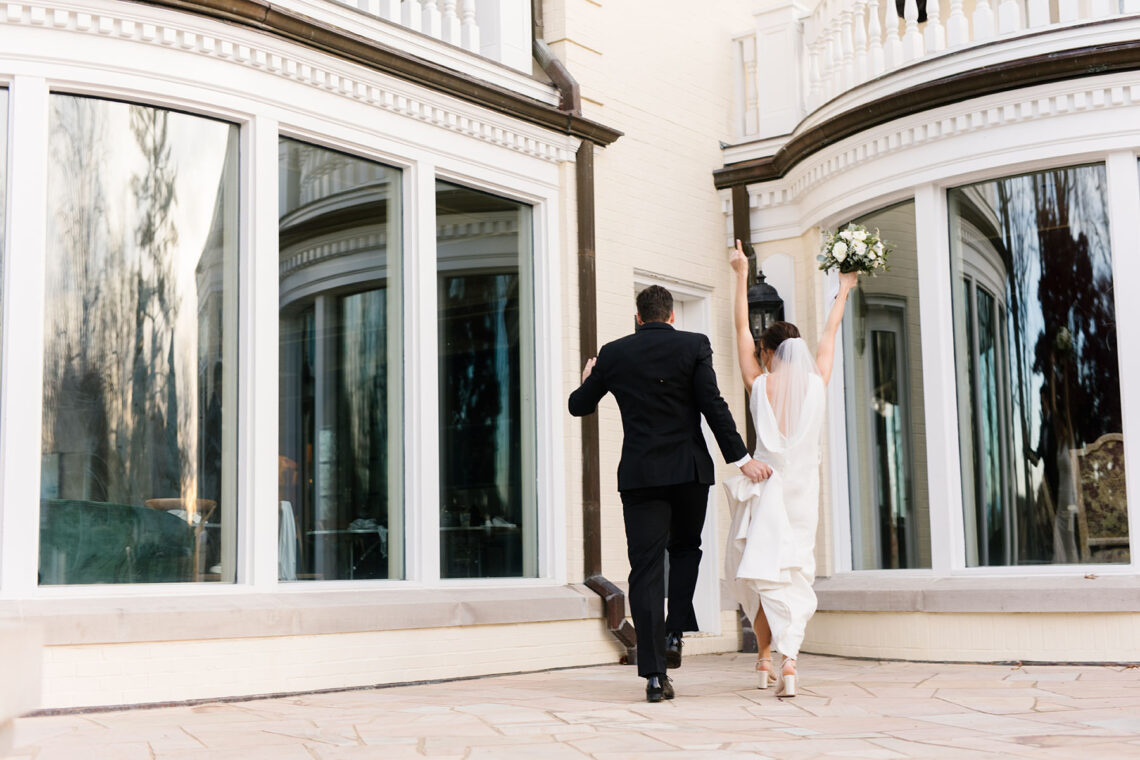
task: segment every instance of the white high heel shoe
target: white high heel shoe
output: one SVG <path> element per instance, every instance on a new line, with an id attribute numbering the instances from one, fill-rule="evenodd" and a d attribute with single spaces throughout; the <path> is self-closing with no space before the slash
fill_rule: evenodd
<path id="1" fill-rule="evenodd" d="M 759 658 L 756 664 L 755 668 L 757 672 L 758 680 L 757 689 L 766 690 L 770 684 L 778 680 L 772 672 L 772 658 Z M 767 663 L 769 668 L 762 668 L 761 663 Z"/>
<path id="2" fill-rule="evenodd" d="M 797 678 L 795 673 L 785 674 L 783 671 L 790 660 L 794 666 L 795 660 L 791 658 L 785 658 L 781 665 L 776 695 L 779 698 L 791 698 L 796 696 L 796 682 Z"/>

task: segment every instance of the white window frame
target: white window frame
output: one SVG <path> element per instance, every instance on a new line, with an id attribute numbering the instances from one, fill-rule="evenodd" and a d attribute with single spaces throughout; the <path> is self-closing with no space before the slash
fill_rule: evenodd
<path id="1" fill-rule="evenodd" d="M 390 113 L 380 114 L 384 123 L 360 128 L 347 112 L 367 108 L 332 92 L 312 94 L 303 112 L 291 102 L 249 99 L 211 84 L 192 84 L 155 71 L 146 77 L 96 69 L 69 72 L 78 78 L 59 80 L 59 67 L 27 63 L 22 74 L 0 79 L 9 92 L 7 199 L 3 289 L 4 331 L 0 341 L 0 599 L 141 596 L 239 595 L 253 592 L 316 593 L 339 589 L 457 587 L 552 586 L 566 584 L 564 464 L 558 454 L 563 436 L 561 293 L 559 212 L 564 172 L 559 164 Z M 232 123 L 239 127 L 238 395 L 237 404 L 237 582 L 38 586 L 40 440 L 41 439 L 44 257 L 12 254 L 46 249 L 48 101 L 52 93 L 75 94 L 176 110 Z M 402 172 L 403 276 L 405 579 L 279 582 L 277 562 L 278 496 L 277 492 L 278 418 L 278 386 L 278 239 L 277 186 L 279 135 L 310 142 L 399 168 Z M 438 450 L 435 263 L 435 182 L 437 178 L 523 202 L 532 207 L 537 498 L 537 577 L 441 580 L 439 576 Z M 319 99 L 336 99 L 341 108 L 320 109 Z M 262 74 L 243 70 L 237 75 L 254 78 Z"/>
<path id="2" fill-rule="evenodd" d="M 918 242 L 919 301 L 929 489 L 940 498 L 931 498 L 931 535 L 944 537 L 931 543 L 931 569 L 852 570 L 849 496 L 846 487 L 846 415 L 829 415 L 831 510 L 835 520 L 836 547 L 832 556 L 838 573 L 857 573 L 870 579 L 881 573 L 891 577 L 914 576 L 1008 577 L 1030 575 L 1135 575 L 1140 569 L 1140 445 L 1125 446 L 1130 547 L 1129 564 L 1064 564 L 967 567 L 963 504 L 961 490 L 955 347 L 952 300 L 954 282 L 951 272 L 948 191 L 955 187 L 1037 171 L 1098 163 L 1106 165 L 1109 226 L 1115 292 L 1123 295 L 1140 289 L 1140 258 L 1128 254 L 1135 246 L 1131 221 L 1140 218 L 1140 148 L 1122 149 L 1111 146 L 1099 152 L 1074 155 L 1040 155 L 1024 160 L 966 172 L 913 186 Z M 1117 347 L 1121 389 L 1140 386 L 1140 324 L 1125 311 L 1138 308 L 1118 294 L 1115 304 L 1117 312 Z M 1140 437 L 1140 402 L 1122 392 L 1122 425 L 1128 436 Z M 888 196 L 863 201 L 842 213 L 831 214 L 825 223 L 897 203 L 899 190 Z M 842 385 L 832 383 L 829 401 L 835 410 L 844 402 Z M 819 293 L 824 295 L 835 276 L 817 278 Z"/>

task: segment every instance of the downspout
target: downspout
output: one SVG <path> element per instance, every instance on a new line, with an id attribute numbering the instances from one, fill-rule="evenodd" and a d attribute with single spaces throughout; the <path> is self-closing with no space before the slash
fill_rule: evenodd
<path id="1" fill-rule="evenodd" d="M 602 598 L 604 616 L 609 630 L 626 650 L 625 662 L 636 662 L 636 640 L 634 628 L 625 618 L 626 606 L 623 591 L 603 576 L 601 559 L 600 452 L 598 414 L 581 417 L 581 437 L 584 578 L 586 586 Z M 583 138 L 578 148 L 575 165 L 576 174 L 578 263 L 579 327 L 581 364 L 597 354 L 597 299 L 596 295 L 594 142 Z M 560 109 L 574 115 L 581 115 L 580 87 L 563 62 L 554 55 L 544 38 L 543 27 L 542 0 L 532 0 L 533 55 L 560 93 Z"/>

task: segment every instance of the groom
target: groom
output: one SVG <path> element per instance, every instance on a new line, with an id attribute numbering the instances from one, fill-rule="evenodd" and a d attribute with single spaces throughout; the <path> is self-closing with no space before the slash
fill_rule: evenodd
<path id="1" fill-rule="evenodd" d="M 591 414 L 607 391 L 614 394 L 620 410 L 625 435 L 618 472 L 630 566 L 629 603 L 637 635 L 637 660 L 639 675 L 647 678 L 647 698 L 651 703 L 673 698 L 674 690 L 664 670 L 680 666 L 681 633 L 698 629 L 692 602 L 701 555 L 700 543 L 710 484 L 714 483 L 714 470 L 701 429 L 701 414 L 706 419 L 726 460 L 735 463 L 747 477 L 758 481 L 764 474 L 762 465 L 750 457 L 717 386 L 710 343 L 705 335 L 674 330 L 673 295 L 661 286 L 650 286 L 637 295 L 637 332 L 607 344 L 584 367 L 581 386 L 569 397 L 569 412 L 576 417 Z M 664 556 L 667 548 L 670 558 L 668 617 L 664 615 Z"/>

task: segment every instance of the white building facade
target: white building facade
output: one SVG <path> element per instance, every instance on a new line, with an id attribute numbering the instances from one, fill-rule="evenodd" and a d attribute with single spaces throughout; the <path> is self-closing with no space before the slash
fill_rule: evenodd
<path id="1" fill-rule="evenodd" d="M 296 692 L 612 662 L 630 654 L 622 588 L 628 569 L 615 475 L 622 428 L 612 400 L 582 424 L 564 413 L 585 356 L 632 329 L 635 290 L 659 282 L 676 293 L 680 326 L 710 335 L 721 385 L 743 428 L 746 405 L 733 355 L 728 244 L 735 235 L 751 241 L 790 318 L 813 340 L 828 305 L 829 282 L 814 268 L 820 230 L 855 220 L 878 227 L 895 246 L 891 273 L 863 283 L 844 328 L 843 369 L 832 381 L 818 546 L 821 609 L 809 629 L 806 651 L 924 659 L 1135 660 L 1139 598 L 1126 440 L 1140 422 L 1127 394 L 1140 354 L 1128 291 L 1140 281 L 1126 222 L 1140 217 L 1137 116 L 1140 80 L 1134 8 L 1062 3 L 1055 19 L 1015 2 L 901 12 L 865 3 L 804 9 L 736 0 L 701 18 L 679 0 L 643 7 L 578 0 L 395 0 L 254 2 L 43 1 L 0 8 L 2 283 L 0 337 L 0 620 L 40 629 L 44 645 L 43 707 L 67 708 Z M 718 488 L 712 491 L 692 653 L 737 650 L 741 627 L 719 565 L 729 518 Z"/>

